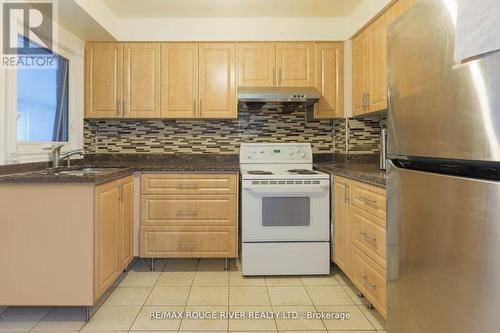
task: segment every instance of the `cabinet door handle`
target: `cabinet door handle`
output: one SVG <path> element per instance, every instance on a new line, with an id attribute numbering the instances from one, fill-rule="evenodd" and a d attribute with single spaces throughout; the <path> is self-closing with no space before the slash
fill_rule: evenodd
<path id="1" fill-rule="evenodd" d="M 123 202 L 123 184 L 120 184 L 119 197 L 119 202 Z"/>
<path id="2" fill-rule="evenodd" d="M 370 103 L 370 94 L 368 91 L 366 94 L 366 108 L 369 109 Z"/>
<path id="3" fill-rule="evenodd" d="M 373 199 L 369 199 L 369 198 L 362 196 L 360 199 L 364 204 L 373 208 L 378 209 L 377 201 Z"/>
<path id="4" fill-rule="evenodd" d="M 373 237 L 372 237 L 366 232 L 360 232 L 360 233 L 363 237 L 366 240 L 370 242 L 374 242 L 376 246 L 376 241 L 377 239 Z"/>
<path id="5" fill-rule="evenodd" d="M 203 101 L 204 100 L 200 99 L 199 104 L 200 104 L 199 109 L 198 116 L 201 116 L 202 114 L 203 108 L 202 110 L 203 106 Z"/>
<path id="6" fill-rule="evenodd" d="M 199 243 L 193 242 L 178 242 L 177 244 L 177 248 L 180 249 L 184 248 L 189 249 L 193 249 L 197 248 L 198 244 Z"/>
<path id="7" fill-rule="evenodd" d="M 349 203 L 349 186 L 347 183 L 345 186 L 345 204 Z"/>
<path id="8" fill-rule="evenodd" d="M 281 67 L 278 72 L 278 85 L 281 86 L 282 76 L 282 72 Z"/>
<path id="9" fill-rule="evenodd" d="M 273 68 L 273 86 L 276 86 L 276 70 L 277 69 Z"/>
<path id="10" fill-rule="evenodd" d="M 196 103 L 197 105 L 196 100 L 197 99 L 193 99 L 193 113 L 196 117 L 197 112 Z"/>

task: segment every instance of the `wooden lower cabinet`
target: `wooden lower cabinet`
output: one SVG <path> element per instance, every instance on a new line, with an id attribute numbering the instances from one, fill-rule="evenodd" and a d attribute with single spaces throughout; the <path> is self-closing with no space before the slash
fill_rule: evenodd
<path id="1" fill-rule="evenodd" d="M 111 286 L 127 265 L 131 262 L 133 254 L 132 228 L 133 214 L 133 177 L 131 176 L 95 186 L 93 183 L 68 183 L 0 184 L 0 306 L 94 306 L 103 293 Z"/>
<path id="2" fill-rule="evenodd" d="M 385 318 L 387 302 L 386 285 L 386 210 L 385 206 L 386 194 L 383 188 L 352 180 L 335 175 L 334 180 L 333 207 L 334 233 L 334 254 L 332 258 L 336 263 L 352 281 L 357 288 L 365 295 L 368 300 Z"/>
<path id="3" fill-rule="evenodd" d="M 132 242 L 133 232 L 133 178 L 132 176 L 100 185 L 95 188 L 95 283 L 95 287 L 94 292 L 96 301 L 107 290 L 121 273 L 133 259 L 133 246 Z"/>
<path id="4" fill-rule="evenodd" d="M 200 258 L 214 258 L 218 257 L 227 258 L 235 257 L 237 252 L 237 239 L 236 234 L 237 230 L 235 226 L 229 227 L 199 227 L 177 226 L 168 227 L 162 226 L 156 227 L 141 227 L 141 256 L 149 257 L 153 258 L 157 257 Z"/>
<path id="5" fill-rule="evenodd" d="M 238 232 L 238 181 L 237 174 L 169 174 L 156 173 L 141 175 L 141 214 L 140 237 L 140 256 L 146 258 L 233 258 L 238 256 L 237 236 Z"/>

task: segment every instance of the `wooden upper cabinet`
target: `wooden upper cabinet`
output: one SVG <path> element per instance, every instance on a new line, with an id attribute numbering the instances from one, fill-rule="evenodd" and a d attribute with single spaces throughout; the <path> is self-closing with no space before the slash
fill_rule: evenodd
<path id="1" fill-rule="evenodd" d="M 387 11 L 386 16 L 387 14 L 387 21 L 389 25 L 393 22 L 407 10 L 414 4 L 416 0 L 399 0 L 394 3 Z"/>
<path id="2" fill-rule="evenodd" d="M 276 76 L 277 86 L 286 87 L 314 87 L 314 42 L 281 42 L 276 44 L 276 66 L 277 72 Z"/>
<path id="3" fill-rule="evenodd" d="M 388 105 L 388 27 L 393 22 L 409 8 L 414 4 L 415 0 L 398 0 L 371 23 L 353 39 L 353 85 L 352 89 L 353 101 L 353 115 L 356 116 L 387 109 Z"/>
<path id="4" fill-rule="evenodd" d="M 192 118 L 197 115 L 198 105 L 198 43 L 164 43 L 162 47 L 161 84 L 161 118 Z"/>
<path id="5" fill-rule="evenodd" d="M 271 87 L 275 86 L 276 76 L 275 64 L 276 62 L 276 43 L 238 43 L 238 87 Z"/>
<path id="6" fill-rule="evenodd" d="M 367 111 L 372 112 L 387 109 L 388 102 L 387 98 L 388 93 L 387 52 L 387 22 L 385 13 L 384 13 L 368 27 L 367 33 L 368 35 L 368 53 L 367 57 L 368 61 L 368 107 Z"/>
<path id="7" fill-rule="evenodd" d="M 121 117 L 122 113 L 123 81 L 123 44 L 119 43 L 88 43 L 86 47 L 85 58 L 85 118 L 108 118 Z"/>
<path id="8" fill-rule="evenodd" d="M 314 118 L 341 118 L 344 114 L 344 102 L 343 98 L 344 82 L 344 46 L 343 42 L 323 42 L 315 44 L 314 52 L 315 56 L 314 67 L 315 65 L 315 86 L 321 94 L 320 102 L 315 105 L 314 114 Z"/>
<path id="9" fill-rule="evenodd" d="M 124 43 L 124 118 L 160 118 L 160 67 L 161 47 L 159 43 Z"/>
<path id="10" fill-rule="evenodd" d="M 199 43 L 199 118 L 237 118 L 236 84 L 236 43 Z"/>
<path id="11" fill-rule="evenodd" d="M 355 116 L 363 114 L 366 110 L 367 98 L 366 100 L 367 88 L 367 34 L 363 32 L 354 38 L 352 44 L 352 95 L 353 115 Z"/>

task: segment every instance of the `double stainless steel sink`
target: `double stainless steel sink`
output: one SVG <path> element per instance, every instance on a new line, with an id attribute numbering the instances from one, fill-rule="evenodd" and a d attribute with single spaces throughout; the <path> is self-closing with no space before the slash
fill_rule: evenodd
<path id="1" fill-rule="evenodd" d="M 77 176 L 94 175 L 112 172 L 122 170 L 122 168 L 115 168 L 111 167 L 107 168 L 103 167 L 83 167 L 85 168 L 69 170 L 64 170 L 55 172 L 55 174 L 66 175 Z"/>

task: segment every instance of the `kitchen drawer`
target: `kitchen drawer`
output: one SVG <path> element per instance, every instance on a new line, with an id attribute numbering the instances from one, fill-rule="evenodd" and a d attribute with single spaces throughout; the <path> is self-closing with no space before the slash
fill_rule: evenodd
<path id="1" fill-rule="evenodd" d="M 385 190 L 371 185 L 365 184 L 359 182 L 351 181 L 351 195 L 352 205 L 357 207 L 380 218 L 383 223 L 385 228 L 386 210 L 386 195 Z"/>
<path id="2" fill-rule="evenodd" d="M 237 257 L 237 231 L 236 227 L 157 227 L 141 226 L 140 231 L 140 256 L 147 258 L 183 258 L 190 257 L 199 258 L 208 257 L 213 258 L 217 257 L 226 258 L 230 258 Z"/>
<path id="3" fill-rule="evenodd" d="M 208 196 L 198 195 L 141 195 L 141 225 L 173 225 L 182 226 L 205 225 L 210 226 L 214 225 L 227 226 L 236 226 L 237 218 L 237 195 L 212 195 Z"/>
<path id="4" fill-rule="evenodd" d="M 351 278 L 358 289 L 363 292 L 363 293 L 371 304 L 377 309 L 384 318 L 386 318 L 387 300 L 386 274 L 385 270 L 383 270 L 372 260 L 358 248 L 354 244 L 352 247 L 352 276 Z"/>
<path id="5" fill-rule="evenodd" d="M 386 229 L 381 226 L 383 223 L 380 219 L 356 207 L 352 207 L 351 214 L 351 241 L 379 265 L 384 269 L 386 269 Z"/>
<path id="6" fill-rule="evenodd" d="M 143 174 L 141 177 L 141 193 L 144 194 L 237 194 L 237 174 L 169 174 L 159 173 L 157 174 Z"/>

